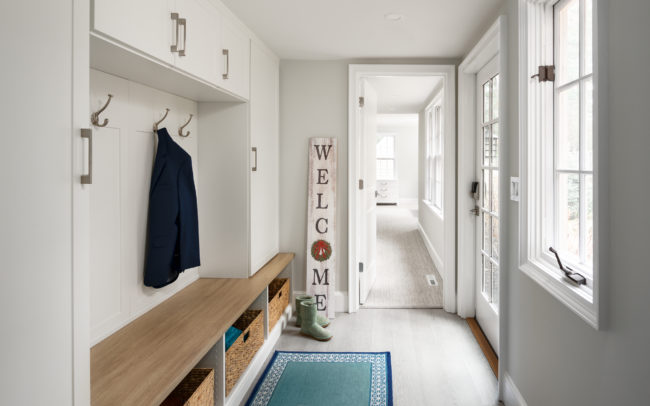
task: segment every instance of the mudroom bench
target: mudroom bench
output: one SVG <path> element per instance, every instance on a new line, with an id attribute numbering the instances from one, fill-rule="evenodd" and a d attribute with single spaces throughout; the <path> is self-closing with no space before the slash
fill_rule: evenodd
<path id="1" fill-rule="evenodd" d="M 269 328 L 269 285 L 279 277 L 291 280 L 293 253 L 279 253 L 253 276 L 247 279 L 221 279 L 201 278 L 91 348 L 90 356 L 91 370 L 91 400 L 93 406 L 112 405 L 159 405 L 194 367 L 214 369 L 215 406 L 238 405 L 245 397 L 291 315 L 291 306 L 286 306 L 277 322 Z M 247 310 L 261 310 L 264 316 L 264 342 L 227 396 L 225 386 L 226 367 L 225 334 L 227 330 Z"/>

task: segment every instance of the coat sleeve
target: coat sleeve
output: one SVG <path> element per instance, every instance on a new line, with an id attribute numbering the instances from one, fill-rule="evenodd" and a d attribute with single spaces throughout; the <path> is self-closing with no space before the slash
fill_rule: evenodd
<path id="1" fill-rule="evenodd" d="M 196 191 L 194 181 L 191 158 L 185 161 L 180 170 L 179 178 L 179 210 L 180 214 L 179 223 L 179 271 L 195 267 L 200 265 L 198 215 Z"/>

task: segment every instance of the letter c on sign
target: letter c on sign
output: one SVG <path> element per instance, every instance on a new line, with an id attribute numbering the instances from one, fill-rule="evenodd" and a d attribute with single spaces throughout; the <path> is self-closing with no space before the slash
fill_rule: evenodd
<path id="1" fill-rule="evenodd" d="M 323 234 L 327 233 L 328 229 L 327 224 L 328 226 L 328 220 L 325 218 L 319 218 L 316 222 L 315 226 L 318 233 Z M 325 223 L 325 230 L 323 231 L 321 231 L 321 229 L 320 225 L 323 220 Z"/>

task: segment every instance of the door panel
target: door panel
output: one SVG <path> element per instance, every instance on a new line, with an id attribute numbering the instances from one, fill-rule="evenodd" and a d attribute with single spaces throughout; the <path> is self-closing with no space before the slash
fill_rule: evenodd
<path id="1" fill-rule="evenodd" d="M 362 125 L 361 132 L 361 172 L 364 183 L 364 188 L 361 192 L 361 213 L 362 219 L 360 227 L 362 260 L 364 267 L 363 272 L 360 272 L 360 304 L 364 304 L 375 280 L 376 274 L 376 159 L 377 127 L 377 94 L 375 90 L 367 81 L 363 81 L 362 90 L 364 101 L 361 111 L 361 121 Z"/>
<path id="2" fill-rule="evenodd" d="M 221 70 L 217 61 L 221 61 L 220 32 L 221 17 L 216 8 L 206 0 L 177 0 L 176 10 L 181 18 L 185 18 L 185 32 L 180 27 L 178 48 L 184 48 L 185 55 L 181 57 L 180 52 L 174 53 L 175 63 L 177 67 L 199 78 L 214 84 L 218 84 L 218 76 Z"/>
<path id="3" fill-rule="evenodd" d="M 251 44 L 250 39 L 244 30 L 229 20 L 223 17 L 222 21 L 221 50 L 219 62 L 219 66 L 221 70 L 219 75 L 220 85 L 225 89 L 247 99 L 249 98 L 249 86 Z M 223 54 L 223 50 L 227 50 L 228 54 L 227 56 Z M 227 73 L 227 77 L 223 76 Z"/>
<path id="4" fill-rule="evenodd" d="M 173 63 L 173 55 L 170 49 L 172 38 L 172 30 L 171 9 L 167 0 L 141 0 L 136 2 L 129 0 L 94 0 L 94 18 L 93 29 L 109 36 L 165 62 Z"/>
<path id="5" fill-rule="evenodd" d="M 279 251 L 279 155 L 278 102 L 279 70 L 277 61 L 258 46 L 253 44 L 252 50 L 250 117 L 251 146 L 257 149 L 257 153 L 252 153 L 251 160 L 251 167 L 256 166 L 257 171 L 250 171 L 251 249 L 251 275 L 258 270 Z"/>
<path id="6" fill-rule="evenodd" d="M 477 203 L 479 210 L 476 225 L 476 318 L 497 355 L 499 351 L 499 326 L 498 297 L 500 229 L 499 196 L 499 114 L 498 110 L 499 96 L 499 75 L 498 58 L 496 57 L 477 74 L 477 166 L 477 177 L 480 187 L 480 196 Z"/>

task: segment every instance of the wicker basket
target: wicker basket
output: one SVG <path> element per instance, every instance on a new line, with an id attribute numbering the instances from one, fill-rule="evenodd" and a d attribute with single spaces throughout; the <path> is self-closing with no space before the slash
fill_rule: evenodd
<path id="1" fill-rule="evenodd" d="M 242 333 L 226 352 L 226 395 L 228 395 L 236 383 L 239 378 L 246 369 L 254 356 L 264 343 L 264 323 L 262 310 L 246 310 L 240 317 L 233 326 L 241 330 Z"/>
<path id="2" fill-rule="evenodd" d="M 160 406 L 214 406 L 214 369 L 193 369 L 163 402 Z"/>
<path id="3" fill-rule="evenodd" d="M 281 317 L 284 311 L 289 304 L 290 292 L 290 280 L 288 279 L 278 278 L 273 280 L 269 286 L 269 303 L 268 307 L 269 319 L 269 330 L 272 330 L 277 322 Z"/>

